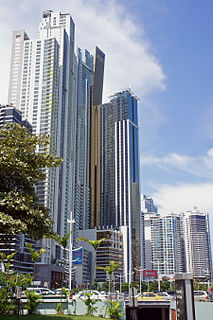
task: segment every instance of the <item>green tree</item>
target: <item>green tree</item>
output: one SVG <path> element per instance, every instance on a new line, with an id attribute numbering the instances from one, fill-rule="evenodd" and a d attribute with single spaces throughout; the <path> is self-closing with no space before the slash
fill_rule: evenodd
<path id="1" fill-rule="evenodd" d="M 127 282 L 123 282 L 121 286 L 122 290 L 122 292 L 128 292 L 129 290 L 129 283 Z"/>
<path id="2" fill-rule="evenodd" d="M 83 237 L 81 237 L 76 240 L 81 241 L 83 241 L 89 243 L 94 249 L 95 254 L 94 255 L 94 259 L 95 263 L 94 270 L 92 270 L 92 281 L 91 281 L 93 284 L 94 272 L 95 268 L 96 270 L 96 253 L 98 248 L 102 242 L 106 240 L 106 238 L 103 238 L 99 240 L 88 240 L 90 239 Z"/>
<path id="3" fill-rule="evenodd" d="M 108 282 L 104 282 L 102 285 L 102 286 L 101 290 L 107 292 L 109 291 L 109 282 L 107 281 Z"/>
<path id="4" fill-rule="evenodd" d="M 149 290 L 150 292 L 157 291 L 158 291 L 158 281 L 156 280 L 152 281 L 149 283 Z"/>
<path id="5" fill-rule="evenodd" d="M 35 270 L 35 265 L 41 255 L 47 251 L 43 248 L 42 248 L 39 250 L 38 251 L 32 248 L 32 244 L 30 243 L 26 243 L 26 246 L 31 256 L 31 258 L 34 264 L 34 271 L 33 286 L 34 289 Z"/>
<path id="6" fill-rule="evenodd" d="M 124 313 L 120 312 L 122 311 L 122 307 L 120 303 L 121 302 L 115 301 L 109 301 L 108 300 L 109 304 L 107 307 L 107 314 L 109 315 L 110 319 L 115 320 L 120 320 L 124 314 Z"/>
<path id="7" fill-rule="evenodd" d="M 109 278 L 109 293 L 111 293 L 111 280 L 113 272 L 118 270 L 120 268 L 120 264 L 115 263 L 115 261 L 110 261 L 109 265 L 104 267 L 97 267 L 97 269 L 99 269 L 103 270 L 108 274 Z"/>
<path id="8" fill-rule="evenodd" d="M 4 273 L 3 271 L 2 273 L 4 276 L 4 287 L 0 289 L 0 313 L 1 315 L 5 314 L 9 314 L 11 311 L 15 311 L 17 308 L 18 299 L 15 296 L 17 286 L 22 287 L 24 287 L 32 282 L 32 278 L 30 274 L 26 274 L 26 275 L 15 273 L 12 269 L 11 271 L 11 266 L 12 260 L 15 254 L 15 253 L 9 254 L 11 255 L 7 255 L 4 253 L 0 252 L 0 260 L 3 264 Z"/>
<path id="9" fill-rule="evenodd" d="M 4 272 L 6 276 L 9 275 L 10 271 L 9 270 L 11 265 L 11 261 L 16 253 L 14 252 L 8 255 L 7 256 L 4 252 L 0 252 L 0 261 L 1 261 L 3 265 L 3 270 L 4 268 L 3 272 Z"/>
<path id="10" fill-rule="evenodd" d="M 62 282 L 61 286 L 63 289 L 64 283 L 64 273 L 66 272 L 64 272 L 66 260 L 65 259 L 66 248 L 68 244 L 69 238 L 71 235 L 72 231 L 68 232 L 65 236 L 62 236 L 58 234 L 52 234 L 51 237 L 53 239 L 63 248 L 63 267 L 62 278 Z"/>
<path id="11" fill-rule="evenodd" d="M 46 177 L 44 169 L 60 166 L 62 160 L 53 154 L 49 153 L 48 148 L 52 148 L 52 143 L 48 135 L 32 136 L 25 127 L 22 127 L 17 124 L 12 123 L 2 127 L 0 130 L 0 213 L 0 233 L 13 235 L 19 233 L 28 234 L 28 236 L 38 239 L 42 238 L 44 234 L 48 235 L 52 233 L 52 222 L 49 216 L 49 209 L 43 205 L 39 203 L 35 190 L 35 185 Z M 45 149 L 46 147 L 47 152 L 37 152 L 41 146 Z"/>
<path id="12" fill-rule="evenodd" d="M 29 316 L 30 315 L 34 315 L 36 311 L 37 306 L 42 303 L 42 295 L 38 295 L 35 291 L 27 291 L 26 289 L 25 293 L 27 298 L 27 302 L 25 306 L 25 307 L 28 311 Z"/>
<path id="13" fill-rule="evenodd" d="M 6 284 L 6 276 L 4 272 L 0 271 L 0 286 L 5 286 Z"/>
<path id="14" fill-rule="evenodd" d="M 167 292 L 168 290 L 169 292 L 170 286 L 170 282 L 167 280 L 162 280 L 160 285 L 161 291 Z"/>
<path id="15" fill-rule="evenodd" d="M 94 311 L 95 312 L 97 310 L 97 309 L 98 308 L 93 305 L 98 301 L 97 299 L 93 299 L 91 298 L 92 294 L 93 293 L 86 293 L 85 296 L 88 297 L 84 300 L 83 300 L 87 308 L 87 313 L 88 315 L 92 315 Z"/>

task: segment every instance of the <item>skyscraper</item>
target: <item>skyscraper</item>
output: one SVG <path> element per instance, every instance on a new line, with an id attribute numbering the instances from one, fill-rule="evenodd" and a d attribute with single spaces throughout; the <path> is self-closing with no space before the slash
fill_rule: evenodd
<path id="1" fill-rule="evenodd" d="M 174 214 L 170 213 L 162 217 L 162 225 L 163 247 L 163 270 L 164 274 L 172 275 L 176 272 L 185 272 L 185 254 L 184 247 L 183 224 L 183 215 Z"/>
<path id="2" fill-rule="evenodd" d="M 146 212 L 153 212 L 157 213 L 157 208 L 154 204 L 153 200 L 150 196 L 144 195 L 142 193 L 141 198 L 141 211 L 145 213 Z"/>
<path id="3" fill-rule="evenodd" d="M 183 215 L 181 215 L 170 213 L 162 216 L 155 212 L 148 212 L 144 214 L 145 218 L 145 246 L 146 268 L 149 269 L 158 269 L 160 274 L 164 274 L 172 276 L 176 272 L 185 272 L 185 254 L 183 230 Z"/>
<path id="4" fill-rule="evenodd" d="M 75 231 L 79 230 L 92 228 L 98 225 L 91 214 L 94 202 L 94 185 L 95 187 L 94 179 L 97 179 L 94 175 L 93 166 L 94 160 L 96 156 L 96 138 L 94 135 L 95 130 L 94 111 L 98 107 L 93 103 L 102 104 L 102 95 L 105 55 L 97 46 L 95 52 L 95 58 L 86 49 L 84 59 L 80 49 L 78 49 L 77 58 L 77 96 L 75 113 L 74 138 L 75 145 L 74 148 L 74 161 L 72 203 L 72 209 L 75 219 Z M 76 233 L 74 232 L 74 239 Z"/>
<path id="5" fill-rule="evenodd" d="M 10 79 L 9 88 L 9 103 L 21 108 L 23 118 L 28 120 L 32 123 L 33 129 L 33 134 L 39 134 L 48 133 L 51 137 L 51 143 L 47 146 L 40 147 L 39 152 L 52 153 L 59 156 L 65 160 L 59 168 L 53 168 L 46 170 L 46 180 L 39 183 L 36 187 L 40 202 L 50 208 L 50 215 L 54 222 L 54 230 L 62 235 L 70 230 L 67 222 L 71 209 L 71 170 L 73 146 L 72 141 L 73 115 L 75 96 L 75 74 L 76 64 L 74 50 L 74 34 L 75 26 L 70 14 L 64 14 L 48 10 L 43 12 L 42 21 L 39 26 L 39 37 L 31 41 L 23 30 L 14 32 L 12 49 Z M 53 248 L 50 240 L 43 240 L 42 246 L 46 247 L 47 252 L 42 258 L 42 263 L 51 263 L 52 258 L 61 258 L 60 247 Z"/>
<path id="6" fill-rule="evenodd" d="M 207 213 L 202 213 L 196 209 L 186 212 L 184 219 L 184 233 L 185 239 L 186 261 L 186 271 L 192 273 L 194 277 L 201 278 L 211 277 L 212 266 L 211 247 L 210 236 L 209 221 L 209 217 Z"/>
<path id="7" fill-rule="evenodd" d="M 138 144 L 137 97 L 129 90 L 125 90 L 112 96 L 109 103 L 92 107 L 91 124 L 91 159 L 90 172 L 91 178 L 90 199 L 90 225 L 92 228 L 102 226 L 110 228 L 118 228 L 123 232 L 124 252 L 124 271 L 125 281 L 131 281 L 134 268 L 140 268 L 141 247 L 140 244 L 140 211 L 139 188 L 139 169 Z"/>

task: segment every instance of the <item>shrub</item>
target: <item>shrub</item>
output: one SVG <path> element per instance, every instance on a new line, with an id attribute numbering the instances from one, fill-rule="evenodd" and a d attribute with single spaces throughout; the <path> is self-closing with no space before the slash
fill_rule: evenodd
<path id="1" fill-rule="evenodd" d="M 121 310 L 122 312 L 121 305 L 118 301 L 114 301 L 108 300 L 109 304 L 107 308 L 107 313 L 111 319 L 116 320 L 120 320 L 123 315 L 125 314 L 121 312 Z"/>
<path id="2" fill-rule="evenodd" d="M 26 296 L 27 298 L 26 309 L 28 310 L 28 314 L 31 315 L 35 314 L 37 306 L 42 303 L 42 299 L 41 301 L 42 296 L 35 293 L 35 291 L 25 291 Z"/>
<path id="3" fill-rule="evenodd" d="M 4 287 L 0 289 L 0 314 L 3 315 L 9 314 L 10 312 L 14 310 L 16 306 L 15 305 L 13 302 L 12 295 L 9 289 L 9 287 Z"/>
<path id="4" fill-rule="evenodd" d="M 64 312 L 64 307 L 63 307 L 61 302 L 57 304 L 56 309 L 57 314 L 63 314 Z"/>
<path id="5" fill-rule="evenodd" d="M 95 299 L 91 299 L 91 297 L 92 293 L 87 293 L 85 294 L 87 298 L 84 301 L 84 302 L 87 307 L 87 313 L 88 315 L 92 315 L 93 313 L 93 311 L 94 313 L 97 309 L 98 308 L 93 305 L 99 300 Z"/>

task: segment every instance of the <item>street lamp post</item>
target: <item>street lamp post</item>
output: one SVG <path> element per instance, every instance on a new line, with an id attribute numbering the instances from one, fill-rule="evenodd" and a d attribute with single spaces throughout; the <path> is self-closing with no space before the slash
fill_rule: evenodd
<path id="1" fill-rule="evenodd" d="M 134 274 L 134 270 L 132 273 L 131 271 L 127 273 L 129 275 L 128 279 L 129 277 L 129 295 L 130 293 L 130 287 L 132 275 Z"/>
<path id="2" fill-rule="evenodd" d="M 72 282 L 72 259 L 73 261 L 72 256 L 72 250 L 73 252 L 72 247 L 72 226 L 75 222 L 74 218 L 73 220 L 73 215 L 71 210 L 70 215 L 70 220 L 67 220 L 67 221 L 70 225 L 70 233 L 71 231 L 70 238 L 70 244 L 69 261 L 69 289 L 71 292 Z"/>
<path id="3" fill-rule="evenodd" d="M 137 271 L 139 271 L 140 279 L 140 295 L 141 293 L 141 283 L 143 280 L 143 271 L 147 269 L 139 269 L 133 268 Z M 141 275 L 142 275 L 142 276 L 141 277 Z"/>
<path id="4" fill-rule="evenodd" d="M 120 293 L 121 295 L 122 288 L 122 284 L 121 280 L 123 276 L 122 274 L 119 274 L 114 278 L 119 279 L 120 289 Z"/>
<path id="5" fill-rule="evenodd" d="M 165 263 L 160 263 L 159 260 L 160 259 L 157 259 L 157 263 L 153 261 L 150 261 L 154 264 L 157 264 L 158 272 L 158 290 L 160 293 L 160 279 L 159 275 L 160 271 L 160 264 L 162 265 Z"/>

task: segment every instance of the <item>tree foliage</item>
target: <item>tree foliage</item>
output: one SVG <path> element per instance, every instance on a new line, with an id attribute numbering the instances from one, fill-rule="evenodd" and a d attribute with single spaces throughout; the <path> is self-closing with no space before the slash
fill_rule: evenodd
<path id="1" fill-rule="evenodd" d="M 71 231 L 66 234 L 67 235 L 62 236 L 59 234 L 52 234 L 50 237 L 56 241 L 59 245 L 60 246 L 63 248 L 63 264 L 62 281 L 62 287 L 63 287 L 65 279 L 64 280 L 65 276 L 65 262 L 66 264 L 65 257 L 65 250 L 68 244 L 69 239 L 71 235 L 72 231 Z M 70 253 L 71 255 L 71 260 L 72 258 L 72 253 Z"/>
<path id="2" fill-rule="evenodd" d="M 103 267 L 99 266 L 101 267 L 95 267 L 98 269 L 104 270 L 109 276 L 109 292 L 111 292 L 111 279 L 113 272 L 118 270 L 120 268 L 120 264 L 118 264 L 114 261 L 110 261 L 108 266 Z"/>
<path id="3" fill-rule="evenodd" d="M 81 241 L 83 241 L 89 243 L 94 249 L 94 260 L 96 264 L 96 252 L 101 243 L 106 240 L 106 238 L 102 238 L 99 240 L 88 240 L 90 239 L 83 237 L 81 237 L 76 240 Z M 93 283 L 93 281 L 95 268 L 95 266 L 93 271 L 92 269 L 92 274 L 91 283 Z"/>
<path id="4" fill-rule="evenodd" d="M 107 311 L 108 316 L 109 314 L 110 319 L 115 320 L 119 320 L 123 317 L 124 313 L 122 313 L 122 307 L 120 303 L 121 302 L 108 300 L 109 306 L 108 304 Z"/>
<path id="5" fill-rule="evenodd" d="M 86 298 L 87 299 L 83 300 L 87 308 L 87 315 L 92 315 L 94 311 L 95 312 L 97 310 L 97 309 L 98 308 L 93 305 L 99 300 L 97 299 L 93 299 L 91 298 L 92 294 L 91 292 L 89 293 L 85 293 Z"/>
<path id="6" fill-rule="evenodd" d="M 15 273 L 15 271 L 10 269 L 11 265 L 11 260 L 12 260 L 15 253 L 9 254 L 11 255 L 5 255 L 7 254 L 1 252 L 0 255 L 0 259 L 3 264 L 4 268 L 4 272 L 1 273 L 1 279 L 2 277 L 4 287 L 0 289 L 0 315 L 9 314 L 13 311 L 15 312 L 17 310 L 17 306 L 18 300 L 16 297 L 16 291 L 17 287 L 24 287 L 28 285 L 32 282 L 32 278 L 30 274 L 26 274 L 26 275 L 18 273 Z"/>
<path id="7" fill-rule="evenodd" d="M 46 177 L 44 169 L 55 167 L 61 165 L 61 159 L 54 155 L 48 152 L 41 153 L 37 152 L 41 145 L 48 150 L 50 143 L 50 138 L 48 135 L 32 136 L 25 127 L 22 127 L 17 124 L 12 123 L 2 127 L 0 130 L 0 213 L 0 233 L 7 234 L 27 233 L 30 236 L 38 239 L 45 235 L 51 234 L 52 228 L 52 222 L 49 217 L 49 209 L 40 203 L 35 191 L 35 186 Z"/>
<path id="8" fill-rule="evenodd" d="M 81 237 L 76 240 L 81 241 L 83 241 L 89 243 L 95 250 L 96 251 L 100 245 L 105 239 L 106 241 L 106 238 L 103 238 L 99 240 L 88 240 L 90 239 L 83 237 Z"/>

